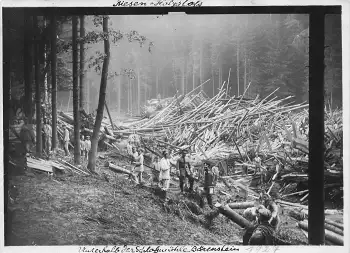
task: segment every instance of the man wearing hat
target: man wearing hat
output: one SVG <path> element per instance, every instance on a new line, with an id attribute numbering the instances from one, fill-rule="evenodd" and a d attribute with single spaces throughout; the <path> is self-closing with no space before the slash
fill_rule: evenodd
<path id="1" fill-rule="evenodd" d="M 186 150 L 181 150 L 181 156 L 177 161 L 176 167 L 179 174 L 179 180 L 181 192 L 182 194 L 184 191 L 184 184 L 187 177 L 189 184 L 189 192 L 192 192 L 193 190 L 194 179 L 193 176 L 193 172 L 191 169 L 190 163 L 187 161 L 186 160 Z"/>

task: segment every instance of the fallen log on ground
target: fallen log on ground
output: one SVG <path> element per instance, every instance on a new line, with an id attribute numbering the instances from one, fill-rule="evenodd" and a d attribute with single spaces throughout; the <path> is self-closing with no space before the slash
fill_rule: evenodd
<path id="1" fill-rule="evenodd" d="M 107 162 L 106 164 L 106 168 L 107 167 L 118 173 L 122 173 L 130 175 L 132 175 L 132 172 L 128 170 L 113 164 L 109 162 Z"/>
<path id="2" fill-rule="evenodd" d="M 337 245 L 344 245 L 344 240 L 343 236 L 340 235 L 326 229 L 325 230 L 325 239 L 329 240 L 331 242 L 336 244 Z M 304 221 L 302 221 L 298 223 L 299 227 L 305 230 L 306 231 L 308 231 L 308 222 Z"/>
<path id="3" fill-rule="evenodd" d="M 224 215 L 237 224 L 243 228 L 249 228 L 253 226 L 250 222 L 240 215 L 234 211 L 227 205 L 226 206 L 222 205 L 217 205 L 219 206 L 216 206 L 220 212 L 220 213 Z"/>
<path id="4" fill-rule="evenodd" d="M 228 206 L 229 208 L 234 209 L 243 209 L 251 207 L 252 207 L 256 204 L 253 202 L 239 202 L 235 203 L 229 203 Z"/>

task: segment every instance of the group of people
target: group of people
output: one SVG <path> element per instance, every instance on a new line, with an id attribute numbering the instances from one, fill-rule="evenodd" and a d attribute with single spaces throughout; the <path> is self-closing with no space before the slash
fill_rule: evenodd
<path id="1" fill-rule="evenodd" d="M 84 135 L 81 135 L 80 144 L 81 157 L 85 158 L 86 160 L 88 157 L 88 155 L 91 149 L 91 145 L 90 136 L 88 135 L 86 136 L 86 140 Z"/>
<path id="2" fill-rule="evenodd" d="M 81 134 L 80 141 L 80 148 L 81 156 L 86 159 L 87 159 L 89 153 L 91 149 L 91 142 L 90 137 L 89 135 L 83 136 L 85 135 Z M 63 138 L 65 155 L 68 156 L 69 156 L 69 151 L 70 135 L 69 131 L 66 125 L 63 125 L 63 132 L 64 130 Z"/>

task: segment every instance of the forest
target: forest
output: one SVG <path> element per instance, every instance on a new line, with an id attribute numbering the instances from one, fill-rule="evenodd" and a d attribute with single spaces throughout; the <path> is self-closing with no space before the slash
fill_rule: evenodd
<path id="1" fill-rule="evenodd" d="M 250 85 L 245 95 L 247 98 L 264 97 L 278 87 L 277 96 L 282 97 L 292 95 L 297 103 L 308 101 L 308 15 L 294 14 L 274 14 L 266 15 L 260 14 L 238 15 L 189 15 L 176 13 L 172 15 L 157 16 L 143 15 L 109 16 L 109 29 L 121 34 L 134 31 L 149 41 L 141 44 L 118 38 L 111 44 L 109 73 L 107 89 L 107 102 L 112 112 L 140 114 L 140 107 L 146 104 L 147 100 L 158 97 L 165 98 L 174 96 L 178 92 L 182 95 L 210 79 L 202 88 L 209 97 L 216 95 L 223 81 L 228 82 L 230 87 L 229 94 L 237 96 L 242 95 L 245 89 Z M 325 94 L 326 104 L 334 108 L 342 106 L 341 41 L 338 39 L 341 33 L 340 15 L 326 15 L 326 49 Z M 103 43 L 92 36 L 101 33 L 101 28 L 94 25 L 93 16 L 86 16 L 84 20 L 86 39 L 84 56 L 85 60 L 85 91 L 89 104 L 88 112 L 94 111 L 97 107 L 98 97 L 94 95 L 99 91 L 103 47 Z M 72 90 L 72 52 L 71 48 L 72 34 L 71 17 L 58 20 L 58 91 Z M 12 96 L 18 100 L 24 93 L 23 61 L 15 59 L 23 57 L 17 49 L 18 55 L 12 55 L 11 72 L 16 73 L 11 80 L 13 85 Z M 43 90 L 50 90 L 51 75 L 49 57 L 50 43 L 42 49 L 43 58 L 42 67 L 46 81 L 42 82 Z M 58 95 L 58 106 L 65 108 L 71 100 L 72 93 L 64 92 Z M 49 20 L 39 21 L 39 29 L 50 31 Z M 5 25 L 5 32 L 12 33 Z M 15 43 L 23 44 L 19 40 Z"/>

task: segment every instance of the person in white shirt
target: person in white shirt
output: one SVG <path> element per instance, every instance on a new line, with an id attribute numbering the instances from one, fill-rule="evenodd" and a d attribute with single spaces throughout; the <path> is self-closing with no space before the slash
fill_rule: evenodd
<path id="1" fill-rule="evenodd" d="M 170 164 L 169 155 L 167 151 L 163 151 L 163 157 L 160 162 L 160 173 L 159 177 L 161 189 L 165 191 L 166 191 L 169 189 L 170 179 Z"/>
<path id="2" fill-rule="evenodd" d="M 85 145 L 85 157 L 87 160 L 88 156 L 88 155 L 91 149 L 91 145 L 90 136 L 88 135 L 86 136 Z"/>
<path id="3" fill-rule="evenodd" d="M 144 164 L 143 166 L 144 160 L 144 150 L 141 148 L 139 148 L 137 154 L 138 152 L 138 156 L 136 157 L 136 161 L 134 162 L 135 166 L 134 170 L 135 174 L 135 178 L 136 184 L 141 184 L 142 182 L 142 175 L 144 171 Z"/>
<path id="4" fill-rule="evenodd" d="M 70 139 L 68 127 L 67 129 L 66 125 L 63 126 L 64 132 L 64 145 L 65 155 L 68 156 L 69 154 L 69 147 L 68 149 Z"/>

